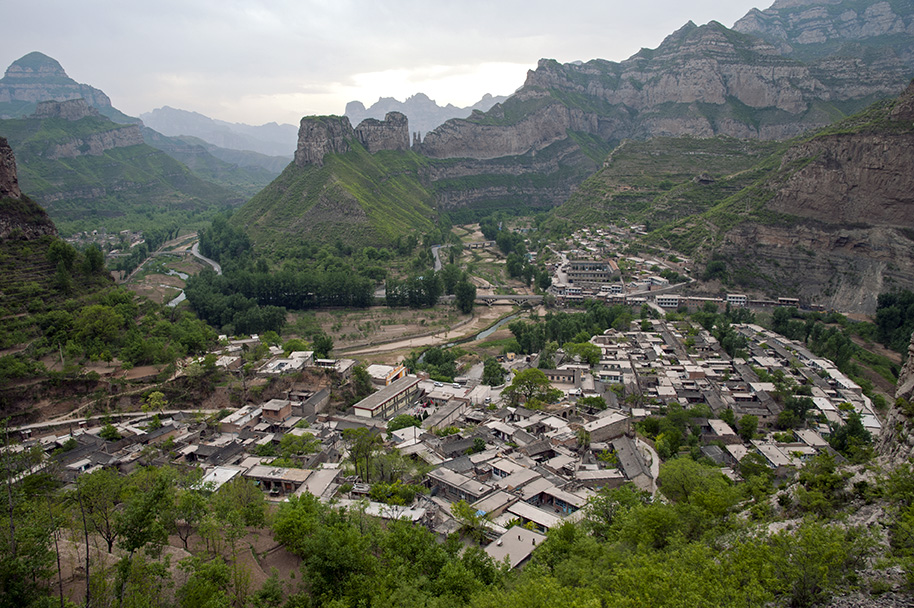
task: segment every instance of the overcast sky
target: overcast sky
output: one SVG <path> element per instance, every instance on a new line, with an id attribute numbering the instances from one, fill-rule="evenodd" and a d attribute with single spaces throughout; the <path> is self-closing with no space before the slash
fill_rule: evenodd
<path id="1" fill-rule="evenodd" d="M 167 105 L 224 120 L 258 125 L 273 121 L 297 124 L 302 116 L 316 114 L 343 114 L 347 101 L 360 100 L 368 106 L 382 96 L 402 99 L 422 91 L 441 104 L 464 106 L 474 103 L 485 93 L 510 94 L 523 84 L 526 73 L 541 57 L 566 62 L 599 58 L 621 62 L 642 48 L 656 48 L 666 36 L 690 20 L 700 25 L 714 19 L 729 27 L 753 7 L 766 8 L 772 3 L 752 0 L 463 0 L 446 2 L 441 0 L 33 0 L 4 3 L 0 68 L 31 51 L 40 51 L 58 60 L 71 78 L 105 91 L 117 108 L 133 116 Z"/>

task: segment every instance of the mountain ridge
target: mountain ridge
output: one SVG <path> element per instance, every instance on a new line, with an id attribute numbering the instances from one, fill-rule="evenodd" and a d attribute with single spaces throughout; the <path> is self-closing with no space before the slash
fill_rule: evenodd
<path id="1" fill-rule="evenodd" d="M 487 93 L 478 101 L 470 106 L 458 107 L 449 103 L 444 106 L 440 106 L 425 94 L 420 92 L 410 96 L 403 103 L 392 97 L 381 97 L 367 109 L 361 101 L 351 101 L 346 104 L 344 114 L 355 125 L 367 118 L 382 119 L 389 112 L 395 111 L 404 114 L 409 120 L 413 133 L 425 134 L 452 118 L 466 118 L 476 111 L 488 111 L 492 106 L 505 100 L 508 96 L 494 96 Z"/>

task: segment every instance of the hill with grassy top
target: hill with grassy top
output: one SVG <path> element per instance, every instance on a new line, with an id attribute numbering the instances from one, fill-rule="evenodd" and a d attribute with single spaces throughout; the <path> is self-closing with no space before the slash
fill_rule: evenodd
<path id="1" fill-rule="evenodd" d="M 234 225 L 243 228 L 255 243 L 268 249 L 291 238 L 305 238 L 321 242 L 329 242 L 338 238 L 365 246 L 383 246 L 392 243 L 398 236 L 432 228 L 435 216 L 433 193 L 424 184 L 423 175 L 427 168 L 428 160 L 413 152 L 381 151 L 371 155 L 357 140 L 349 140 L 350 151 L 343 154 L 326 154 L 322 166 L 290 164 L 278 178 L 236 212 L 231 220 Z"/>

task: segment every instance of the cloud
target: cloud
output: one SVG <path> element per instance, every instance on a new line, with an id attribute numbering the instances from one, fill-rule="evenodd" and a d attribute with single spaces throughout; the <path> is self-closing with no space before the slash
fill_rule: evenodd
<path id="1" fill-rule="evenodd" d="M 196 111 L 221 119 L 259 124 L 272 121 L 297 123 L 302 114 L 343 112 L 346 102 L 355 99 L 370 103 L 382 96 L 402 98 L 422 91 L 442 104 L 468 105 L 487 93 L 506 94 L 521 86 L 526 73 L 542 56 L 564 62 L 600 58 L 621 61 L 644 47 L 656 47 L 663 38 L 690 19 L 700 24 L 714 18 L 729 26 L 753 6 L 744 0 L 694 0 L 688 3 L 660 0 L 635 3 L 617 0 L 520 0 L 441 2 L 413 0 L 160 0 L 156 2 L 123 2 L 112 0 L 37 0 L 5 8 L 5 21 L 22 25 L 7 28 L 0 60 L 4 66 L 34 49 L 56 58 L 73 78 L 105 90 L 116 107 L 134 115 L 165 105 Z"/>

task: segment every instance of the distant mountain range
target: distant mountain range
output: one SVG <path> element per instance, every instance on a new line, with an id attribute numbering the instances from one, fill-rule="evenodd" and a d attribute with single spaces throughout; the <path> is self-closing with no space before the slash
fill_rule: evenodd
<path id="1" fill-rule="evenodd" d="M 268 123 L 260 126 L 253 126 L 240 123 L 231 123 L 210 118 L 198 113 L 164 106 L 147 113 L 140 114 L 140 119 L 149 127 L 164 135 L 172 137 L 188 136 L 198 138 L 215 146 L 231 150 L 247 150 L 268 156 L 285 158 L 287 163 L 291 160 L 297 143 L 298 126 L 287 124 Z"/>
<path id="2" fill-rule="evenodd" d="M 275 178 L 290 160 L 222 149 L 205 142 L 166 137 L 113 107 L 108 96 L 96 88 L 71 80 L 58 61 L 35 51 L 10 64 L 0 84 L 0 136 L 6 136 L 18 159 L 22 189 L 46 207 L 64 235 L 76 230 L 105 228 L 109 230 L 155 226 L 165 219 L 187 225 L 202 221 L 215 210 L 237 206 Z"/>
<path id="3" fill-rule="evenodd" d="M 408 117 L 411 131 L 415 133 L 425 134 L 452 118 L 467 118 L 475 111 L 486 112 L 496 104 L 506 100 L 508 96 L 494 96 L 486 93 L 481 100 L 470 106 L 461 108 L 450 104 L 442 107 L 423 93 L 418 93 L 401 102 L 391 97 L 383 97 L 366 109 L 363 103 L 359 101 L 352 101 L 346 104 L 345 114 L 354 126 L 367 118 L 383 120 L 388 112 L 399 112 Z"/>
<path id="4" fill-rule="evenodd" d="M 234 221 L 249 230 L 254 242 L 271 249 L 294 235 L 384 246 L 396 230 L 388 220 L 395 211 L 371 193 L 402 188 L 414 202 L 402 217 L 422 218 L 413 224 L 419 229 L 441 213 L 462 221 L 500 210 L 515 213 L 551 209 L 557 225 L 573 226 L 593 221 L 646 220 L 665 243 L 705 260 L 724 254 L 730 284 L 762 291 L 783 287 L 805 297 L 815 296 L 845 310 L 873 310 L 875 293 L 893 286 L 914 287 L 913 201 L 905 192 L 904 167 L 866 146 L 909 145 L 910 132 L 890 141 L 885 137 L 903 123 L 882 121 L 875 133 L 856 136 L 845 159 L 830 142 L 819 152 L 806 152 L 803 137 L 903 92 L 914 74 L 914 3 L 855 0 L 779 0 L 769 10 L 751 12 L 732 29 L 713 21 L 701 26 L 689 22 L 653 49 L 645 49 L 621 63 L 601 60 L 563 64 L 544 58 L 516 93 L 487 111 L 448 121 L 423 135 L 405 154 L 383 146 L 367 152 L 349 123 L 304 118 L 295 159 L 280 179 L 239 210 Z M 883 200 L 879 195 L 879 175 L 890 176 L 904 186 Z M 770 180 L 790 190 L 814 210 L 789 205 Z M 817 153 L 827 154 L 832 166 L 816 163 Z M 865 200 L 853 197 L 857 187 L 871 195 Z M 792 246 L 793 238 L 804 244 L 799 254 Z M 375 186 L 363 179 L 375 174 Z"/>

